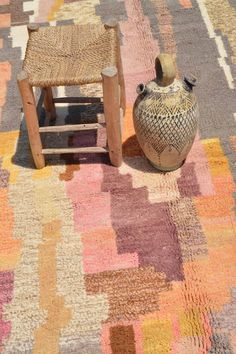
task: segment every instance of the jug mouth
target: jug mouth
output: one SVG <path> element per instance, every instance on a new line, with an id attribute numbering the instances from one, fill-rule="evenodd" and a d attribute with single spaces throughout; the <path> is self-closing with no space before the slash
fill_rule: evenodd
<path id="1" fill-rule="evenodd" d="M 146 93 L 147 89 L 146 90 L 146 85 L 142 83 L 138 85 L 136 89 L 137 94 L 141 94 Z"/>
<path id="2" fill-rule="evenodd" d="M 184 77 L 184 81 L 183 79 L 186 88 L 188 91 L 192 91 L 195 86 L 196 86 L 197 82 L 197 78 L 192 74 L 189 75 Z"/>

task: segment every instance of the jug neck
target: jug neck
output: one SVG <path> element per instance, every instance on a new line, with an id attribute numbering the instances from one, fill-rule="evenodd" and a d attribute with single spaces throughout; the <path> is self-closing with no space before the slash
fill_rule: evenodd
<path id="1" fill-rule="evenodd" d="M 170 85 L 174 82 L 176 75 L 176 71 L 175 64 L 173 60 L 171 55 L 163 53 L 160 53 L 156 58 L 155 62 L 156 80 L 159 86 L 166 86 Z"/>

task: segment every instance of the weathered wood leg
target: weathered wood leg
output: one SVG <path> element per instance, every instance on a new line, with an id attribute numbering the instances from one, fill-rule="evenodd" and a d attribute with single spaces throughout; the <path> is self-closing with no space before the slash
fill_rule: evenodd
<path id="1" fill-rule="evenodd" d="M 45 90 L 44 102 L 44 106 L 47 113 L 48 115 L 49 113 L 50 120 L 55 120 L 56 118 L 56 112 L 55 105 L 53 101 L 53 96 L 51 87 L 47 87 L 43 89 Z"/>
<path id="2" fill-rule="evenodd" d="M 109 150 L 109 154 L 111 162 L 114 166 L 119 167 L 122 162 L 122 140 L 121 135 L 120 114 L 119 91 L 118 75 L 116 67 L 107 67 L 102 71 L 103 85 L 103 93 L 104 111 L 106 123 L 107 135 L 108 144 Z"/>
<path id="3" fill-rule="evenodd" d="M 45 161 L 44 156 L 42 153 L 42 145 L 39 130 L 38 118 L 37 113 L 35 99 L 32 88 L 29 83 L 27 73 L 23 71 L 17 76 L 18 85 L 19 89 L 22 99 L 24 113 L 28 132 L 29 139 L 31 150 L 35 164 L 38 169 L 45 167 Z"/>
<path id="4" fill-rule="evenodd" d="M 37 32 L 39 29 L 39 24 L 35 23 L 29 23 L 27 26 L 28 33 L 29 37 L 32 32 Z"/>
<path id="5" fill-rule="evenodd" d="M 117 38 L 118 45 L 117 50 L 117 61 L 118 77 L 120 88 L 120 107 L 121 107 L 123 111 L 123 115 L 125 115 L 126 107 L 126 100 L 125 83 L 124 78 L 122 61 L 121 57 L 120 44 L 120 40 L 119 36 L 120 32 L 119 25 L 118 21 L 114 19 L 111 19 L 104 24 L 104 25 L 106 29 L 113 28 L 115 29 Z"/>
<path id="6" fill-rule="evenodd" d="M 120 107 L 121 107 L 123 111 L 123 115 L 125 115 L 126 109 L 126 99 L 125 84 L 123 72 L 122 62 L 120 56 L 120 61 L 118 58 L 118 73 L 119 77 L 120 93 Z"/>

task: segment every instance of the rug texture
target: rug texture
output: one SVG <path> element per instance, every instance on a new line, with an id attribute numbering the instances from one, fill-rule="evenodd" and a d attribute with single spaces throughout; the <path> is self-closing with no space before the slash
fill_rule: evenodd
<path id="1" fill-rule="evenodd" d="M 208 354 L 236 354 L 236 221 L 235 217 L 236 135 L 236 79 L 236 0 L 0 0 L 0 255 L 0 353 L 72 354 Z M 123 126 L 123 165 L 118 169 L 110 166 L 108 156 L 92 155 L 70 155 L 48 158 L 47 167 L 41 170 L 34 170 L 16 82 L 16 74 L 20 71 L 27 38 L 26 24 L 33 21 L 47 25 L 74 23 L 102 23 L 111 16 L 119 19 L 122 38 L 122 52 L 128 104 Z M 200 124 L 198 136 L 184 166 L 175 172 L 160 174 L 150 166 L 141 151 L 135 136 L 132 120 L 132 107 L 136 94 L 136 85 L 154 77 L 154 59 L 160 51 L 171 53 L 176 58 L 179 77 L 192 71 L 198 78 L 197 94 L 200 108 Z M 45 144 L 80 146 L 104 144 L 105 131 L 46 137 Z M 95 121 L 102 110 L 100 105 L 88 107 L 58 106 L 58 115 L 69 123 Z M 68 95 L 101 94 L 100 86 L 60 89 L 54 91 L 59 96 Z"/>

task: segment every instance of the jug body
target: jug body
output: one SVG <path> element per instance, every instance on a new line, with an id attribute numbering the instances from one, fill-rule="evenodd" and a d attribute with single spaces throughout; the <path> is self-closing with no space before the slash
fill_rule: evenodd
<path id="1" fill-rule="evenodd" d="M 197 130 L 199 117 L 197 99 L 192 89 L 195 84 L 195 79 L 186 79 L 182 81 L 175 79 L 175 70 L 172 65 L 168 73 L 168 66 L 171 61 L 170 55 L 163 54 L 156 58 L 156 71 L 161 69 L 161 74 L 157 74 L 156 79 L 149 82 L 146 86 L 142 84 L 138 86 L 138 96 L 134 104 L 133 113 L 134 126 L 138 141 L 144 153 L 153 166 L 162 171 L 171 171 L 180 167 L 185 160 L 191 148 L 195 138 Z M 168 65 L 165 68 L 166 56 Z"/>

